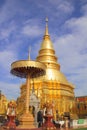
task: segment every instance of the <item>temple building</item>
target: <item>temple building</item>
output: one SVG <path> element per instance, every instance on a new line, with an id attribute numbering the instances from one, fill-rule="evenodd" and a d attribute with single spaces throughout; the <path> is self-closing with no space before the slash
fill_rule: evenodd
<path id="1" fill-rule="evenodd" d="M 76 103 L 77 109 L 76 107 L 76 112 L 79 118 L 87 118 L 87 96 L 81 96 L 74 98 L 76 99 Z"/>
<path id="2" fill-rule="evenodd" d="M 3 93 L 2 94 L 0 89 L 0 118 L 1 120 L 1 116 L 5 116 L 6 114 L 8 101 L 6 97 Z"/>
<path id="3" fill-rule="evenodd" d="M 46 73 L 44 76 L 31 80 L 31 85 L 30 89 L 32 94 L 32 90 L 34 87 L 34 92 L 37 97 L 37 98 L 40 102 L 39 101 L 38 107 L 42 108 L 42 110 L 47 103 L 48 103 L 52 105 L 53 112 L 55 119 L 57 114 L 60 116 L 62 115 L 66 115 L 70 114 L 71 116 L 75 115 L 75 109 L 76 105 L 75 100 L 74 87 L 75 89 L 74 85 L 69 82 L 66 77 L 61 71 L 60 69 L 60 65 L 56 56 L 55 51 L 53 47 L 53 44 L 50 37 L 48 30 L 48 20 L 46 20 L 45 34 L 44 35 L 42 40 L 41 47 L 38 53 L 38 55 L 35 60 L 43 63 L 47 66 Z M 21 114 L 24 110 L 24 106 L 26 90 L 26 85 L 25 83 L 21 85 L 20 90 L 20 97 L 18 97 L 17 102 L 18 106 L 17 111 Z"/>
<path id="4" fill-rule="evenodd" d="M 46 73 L 45 75 L 38 78 L 31 79 L 30 86 L 30 104 L 29 109 L 35 118 L 35 122 L 37 118 L 35 114 L 37 113 L 38 109 L 44 109 L 44 107 L 48 104 L 50 104 L 52 108 L 55 121 L 58 117 L 63 116 L 69 116 L 74 119 L 79 117 L 80 118 L 87 117 L 87 96 L 75 97 L 75 93 L 74 92 L 75 86 L 67 80 L 66 76 L 61 72 L 60 67 L 61 67 L 59 63 L 58 64 L 58 59 L 56 56 L 52 41 L 51 40 L 48 30 L 48 20 L 46 20 L 46 24 L 45 31 L 42 41 L 40 49 L 36 58 L 36 60 L 45 64 L 47 68 L 46 69 Z M 17 102 L 17 114 L 18 116 L 22 115 L 25 109 L 24 104 L 25 106 L 26 88 L 26 83 L 25 83 L 21 85 L 20 90 L 20 95 L 17 99 L 16 104 Z M 0 116 L 6 115 L 7 107 L 9 101 L 7 99 L 5 95 L 0 92 Z"/>

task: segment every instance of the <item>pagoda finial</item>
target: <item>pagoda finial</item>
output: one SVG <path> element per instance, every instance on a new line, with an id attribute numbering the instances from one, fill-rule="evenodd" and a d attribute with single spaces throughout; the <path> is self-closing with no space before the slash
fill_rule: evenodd
<path id="1" fill-rule="evenodd" d="M 48 17 L 46 17 L 46 21 L 45 19 L 46 23 L 45 34 L 45 35 L 49 35 L 48 32 Z"/>
<path id="2" fill-rule="evenodd" d="M 30 60 L 30 55 L 31 47 L 29 47 L 28 54 L 28 60 Z"/>
<path id="3" fill-rule="evenodd" d="M 48 17 L 46 17 L 46 24 L 48 21 Z"/>

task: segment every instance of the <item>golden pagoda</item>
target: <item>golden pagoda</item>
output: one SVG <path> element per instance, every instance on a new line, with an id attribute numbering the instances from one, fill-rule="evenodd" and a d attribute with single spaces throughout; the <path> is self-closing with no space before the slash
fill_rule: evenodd
<path id="1" fill-rule="evenodd" d="M 36 57 L 36 61 L 37 61 L 41 62 L 45 64 L 47 68 L 46 69 L 46 75 L 43 76 L 38 78 L 31 81 L 31 85 L 30 87 L 32 93 L 32 86 L 34 86 L 34 91 L 40 101 L 39 107 L 43 108 L 44 104 L 46 104 L 48 102 L 52 104 L 53 106 L 53 110 L 54 116 L 56 119 L 56 115 L 63 115 L 69 113 L 70 115 L 74 115 L 72 114 L 75 113 L 75 100 L 74 89 L 74 85 L 68 82 L 67 78 L 65 76 L 60 70 L 60 66 L 58 62 L 57 63 L 57 58 L 55 54 L 55 49 L 54 51 L 52 40 L 51 42 L 50 36 L 48 32 L 48 20 L 46 17 L 46 24 L 45 33 L 41 44 L 41 48 L 40 48 L 38 56 Z M 22 84 L 20 90 L 21 88 L 21 92 L 20 96 L 17 101 L 18 101 L 18 104 L 21 104 L 17 106 L 19 107 L 18 110 L 20 111 L 22 108 L 22 112 L 23 110 L 22 106 L 20 110 L 20 105 L 24 106 L 23 105 L 25 96 L 26 86 L 25 88 L 26 84 Z"/>

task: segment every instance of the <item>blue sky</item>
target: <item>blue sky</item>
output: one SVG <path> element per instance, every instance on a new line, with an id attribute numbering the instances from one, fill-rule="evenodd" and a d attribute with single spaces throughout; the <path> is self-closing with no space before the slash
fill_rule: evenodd
<path id="1" fill-rule="evenodd" d="M 61 66 L 61 70 L 67 78 L 69 82 L 73 83 L 75 86 L 75 96 L 83 96 L 87 95 L 87 0 L 0 0 L 0 90 L 1 90 L 3 94 L 5 94 L 8 99 L 15 99 L 19 96 L 20 92 L 20 85 L 26 80 L 13 76 L 11 73 L 10 75 L 11 63 L 17 60 L 26 59 L 27 59 L 28 55 L 28 49 L 30 45 L 31 47 L 31 59 L 34 60 L 38 54 L 44 33 L 45 29 L 45 19 L 47 16 L 49 20 L 48 24 L 49 28 L 49 33 L 51 37 L 58 61 L 59 62 Z"/>

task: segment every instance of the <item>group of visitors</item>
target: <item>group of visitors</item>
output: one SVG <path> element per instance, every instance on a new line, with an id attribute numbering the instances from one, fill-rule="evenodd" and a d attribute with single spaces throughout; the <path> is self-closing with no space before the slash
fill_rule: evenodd
<path id="1" fill-rule="evenodd" d="M 70 125 L 69 119 L 67 118 L 57 118 L 57 120 L 53 120 L 52 118 L 52 121 L 56 127 L 61 127 L 59 128 L 65 127 L 69 127 Z M 41 127 L 44 121 L 43 117 L 44 115 L 44 111 L 40 110 L 39 110 L 37 114 L 37 117 L 38 127 Z"/>
<path id="2" fill-rule="evenodd" d="M 65 127 L 69 127 L 70 125 L 70 121 L 69 123 L 68 117 L 67 119 L 63 119 L 55 120 L 54 123 L 56 127 L 61 127 L 59 128 Z"/>
<path id="3" fill-rule="evenodd" d="M 41 127 L 43 123 L 45 120 L 43 117 L 46 115 L 53 115 L 53 112 L 51 104 L 47 103 L 46 106 L 45 104 L 42 111 L 40 108 L 37 114 L 37 117 L 38 127 Z"/>

